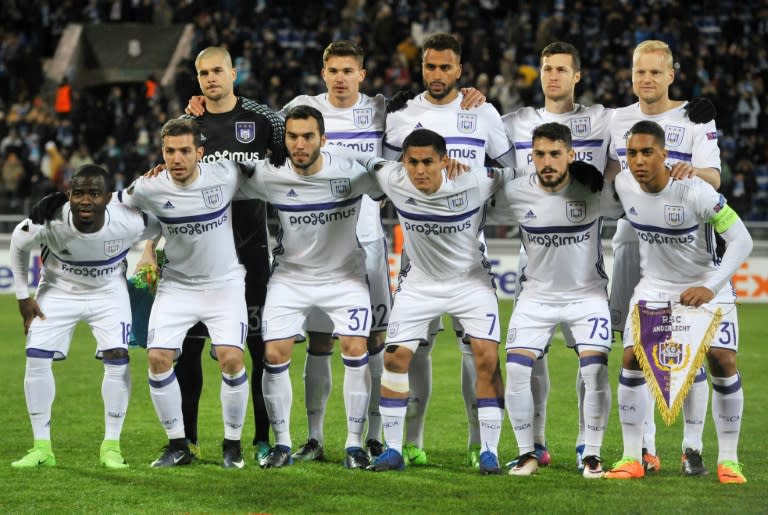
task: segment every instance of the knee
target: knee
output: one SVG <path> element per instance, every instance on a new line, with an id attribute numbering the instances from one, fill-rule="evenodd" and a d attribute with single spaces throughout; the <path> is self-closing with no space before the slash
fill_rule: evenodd
<path id="1" fill-rule="evenodd" d="M 341 348 L 344 355 L 352 357 L 358 357 L 364 355 L 367 350 L 367 339 L 363 337 L 346 337 L 340 339 Z"/>
<path id="2" fill-rule="evenodd" d="M 471 352 L 479 374 L 484 373 L 492 374 L 497 367 L 499 362 L 498 351 L 498 346 L 495 342 L 491 342 L 486 340 L 474 340 L 471 345 L 459 344 L 471 349 Z"/>
<path id="3" fill-rule="evenodd" d="M 737 363 L 736 352 L 725 349 L 716 348 L 710 350 L 707 357 L 708 359 L 710 374 L 716 377 L 729 377 L 733 375 L 737 372 Z"/>
<path id="4" fill-rule="evenodd" d="M 49 358 L 32 358 L 28 357 L 26 361 L 26 375 L 33 375 L 46 374 L 52 371 L 52 364 L 53 360 Z"/>
<path id="5" fill-rule="evenodd" d="M 388 346 L 384 355 L 384 367 L 386 371 L 397 373 L 404 373 L 408 372 L 410 361 L 413 354 L 410 350 L 402 346 L 395 345 L 391 346 Z"/>
<path id="6" fill-rule="evenodd" d="M 116 349 L 112 349 L 104 351 L 102 356 L 104 360 L 112 361 L 121 360 L 128 358 L 128 353 L 127 349 L 120 348 Z"/>
<path id="7" fill-rule="evenodd" d="M 266 342 L 264 352 L 264 362 L 270 365 L 280 365 L 284 364 L 290 360 L 292 348 L 293 348 L 293 340 L 273 340 L 275 341 Z"/>
<path id="8" fill-rule="evenodd" d="M 642 370 L 633 351 L 632 347 L 626 347 L 623 354 L 622 363 L 623 368 L 630 370 Z"/>
<path id="9" fill-rule="evenodd" d="M 608 355 L 601 353 L 584 353 L 579 356 L 580 373 L 586 389 L 596 390 L 608 386 L 607 366 L 608 364 Z"/>
<path id="10" fill-rule="evenodd" d="M 321 353 L 329 353 L 333 351 L 334 341 L 332 335 L 325 333 L 315 333 L 313 332 L 308 334 L 309 338 L 308 347 L 312 352 L 320 354 Z"/>
<path id="11" fill-rule="evenodd" d="M 507 355 L 507 361 L 506 365 L 507 373 L 507 390 L 511 393 L 515 393 L 530 390 L 532 370 L 534 361 L 532 357 L 522 354 L 512 352 Z"/>
<path id="12" fill-rule="evenodd" d="M 386 335 L 386 331 L 378 331 L 371 334 L 367 341 L 367 347 L 369 354 L 374 354 L 378 351 L 383 347 Z"/>
<path id="13" fill-rule="evenodd" d="M 217 358 L 220 364 L 221 370 L 226 373 L 233 374 L 241 371 L 243 367 L 243 354 L 241 350 L 236 348 L 230 348 L 223 352 L 219 348 L 217 351 Z"/>
<path id="14" fill-rule="evenodd" d="M 166 372 L 172 368 L 173 362 L 169 354 L 154 349 L 150 349 L 147 355 L 148 365 L 150 370 L 153 374 L 157 374 Z"/>

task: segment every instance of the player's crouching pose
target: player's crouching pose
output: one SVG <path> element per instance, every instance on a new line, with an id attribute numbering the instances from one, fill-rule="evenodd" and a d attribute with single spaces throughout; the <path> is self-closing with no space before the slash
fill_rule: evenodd
<path id="1" fill-rule="evenodd" d="M 505 218 L 520 225 L 522 242 L 529 256 L 528 265 L 521 280 L 523 287 L 511 318 L 507 340 L 507 382 L 505 402 L 518 444 L 520 454 L 509 471 L 510 475 L 526 476 L 535 473 L 539 467 L 534 444 L 534 410 L 531 382 L 532 366 L 547 350 L 548 343 L 558 323 L 567 326 L 573 336 L 585 387 L 584 410 L 585 425 L 584 478 L 599 478 L 603 476 L 600 454 L 608 413 L 609 383 L 607 373 L 608 352 L 611 346 L 610 319 L 606 291 L 607 277 L 603 269 L 600 234 L 601 224 L 601 196 L 599 184 L 591 188 L 572 180 L 576 167 L 589 167 L 597 177 L 600 173 L 589 164 L 574 162 L 571 132 L 568 126 L 554 122 L 541 125 L 534 130 L 532 157 L 537 173 L 506 183 L 503 200 L 497 197 L 495 217 L 500 220 Z"/>
<path id="2" fill-rule="evenodd" d="M 510 169 L 476 168 L 452 181 L 448 181 L 443 170 L 447 163 L 446 141 L 441 135 L 426 129 L 417 129 L 404 139 L 402 163 L 388 162 L 376 174 L 377 181 L 397 210 L 411 262 L 402 272 L 387 332 L 380 405 L 387 448 L 368 468 L 375 471 L 400 470 L 404 469 L 403 446 L 403 428 L 406 415 L 409 390 L 409 366 L 420 341 L 427 338 L 430 322 L 444 312 L 458 318 L 469 337 L 477 371 L 476 391 L 482 451 L 480 455 L 480 473 L 485 474 L 500 474 L 497 450 L 503 416 L 503 385 L 499 367 L 498 349 L 499 335 L 498 306 L 489 264 L 484 256 L 484 245 L 480 242 L 485 216 L 485 203 L 514 171 Z"/>
<path id="3" fill-rule="evenodd" d="M 34 445 L 27 455 L 11 464 L 13 468 L 53 467 L 56 462 L 51 446 L 50 423 L 55 390 L 52 361 L 66 359 L 75 326 L 81 320 L 89 324 L 97 343 L 96 357 L 103 360 L 104 368 L 102 395 L 104 403 L 105 434 L 100 453 L 100 462 L 109 469 L 128 468 L 121 452 L 119 441 L 130 397 L 131 384 L 128 353 L 131 313 L 125 274 L 125 257 L 133 244 L 159 234 L 159 226 L 156 221 L 149 223 L 141 213 L 115 203 L 110 205 L 112 185 L 107 171 L 94 165 L 86 165 L 78 170 L 72 178 L 68 203 L 49 221 L 42 225 L 33 224 L 29 219 L 22 221 L 14 230 L 11 242 L 11 262 L 16 293 L 27 339 L 26 348 L 25 394 L 34 436 Z M 42 244 L 43 271 L 36 298 L 29 297 L 27 276 L 30 249 Z"/>
<path id="4" fill-rule="evenodd" d="M 289 111 L 286 118 L 286 145 L 290 162 L 280 168 L 263 161 L 256 162 L 254 176 L 242 186 L 243 194 L 269 201 L 277 211 L 280 224 L 274 256 L 273 270 L 269 281 L 262 324 L 262 334 L 266 345 L 263 384 L 264 397 L 276 443 L 260 463 L 263 468 L 278 468 L 292 463 L 290 425 L 292 387 L 288 370 L 295 339 L 303 337 L 307 315 L 314 310 L 325 312 L 333 323 L 333 332 L 339 339 L 345 368 L 343 393 L 347 419 L 347 430 L 345 466 L 354 469 L 364 468 L 370 462 L 362 444 L 371 385 L 368 363 L 367 341 L 372 321 L 369 292 L 365 277 L 365 256 L 357 240 L 355 231 L 363 192 L 375 198 L 382 196 L 366 168 L 353 160 L 320 151 L 326 141 L 322 114 L 315 108 L 300 104 Z"/>
<path id="5" fill-rule="evenodd" d="M 714 313 L 719 307 L 723 308 L 722 321 L 707 353 L 707 357 L 713 386 L 712 410 L 718 441 L 718 475 L 721 483 L 746 483 L 736 456 L 743 406 L 743 392 L 736 364 L 738 345 L 738 323 L 733 290 L 728 282 L 752 250 L 752 240 L 743 223 L 721 195 L 699 177 L 680 180 L 672 180 L 670 168 L 666 168 L 665 131 L 657 122 L 641 121 L 632 126 L 628 135 L 626 153 L 630 173 L 622 172 L 616 177 L 615 187 L 628 220 L 639 236 L 641 279 L 634 291 L 630 307 L 643 301 L 652 309 L 668 306 L 670 302 L 707 309 Z M 625 455 L 605 476 L 610 479 L 643 478 L 642 452 L 643 424 L 648 408 L 646 381 L 633 351 L 636 330 L 634 318 L 624 332 L 623 367 L 619 378 L 618 399 Z M 722 236 L 728 246 L 721 260 L 716 258 L 714 230 Z"/>

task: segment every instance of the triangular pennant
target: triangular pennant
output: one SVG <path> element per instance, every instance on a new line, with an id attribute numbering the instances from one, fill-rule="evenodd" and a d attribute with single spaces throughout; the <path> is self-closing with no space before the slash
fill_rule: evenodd
<path id="1" fill-rule="evenodd" d="M 668 427 L 676 418 L 702 364 L 722 318 L 722 311 L 718 307 L 714 314 L 704 309 L 668 303 L 640 301 L 632 310 L 634 338 L 633 350 L 643 371 L 648 385 L 655 399 L 663 420 Z"/>

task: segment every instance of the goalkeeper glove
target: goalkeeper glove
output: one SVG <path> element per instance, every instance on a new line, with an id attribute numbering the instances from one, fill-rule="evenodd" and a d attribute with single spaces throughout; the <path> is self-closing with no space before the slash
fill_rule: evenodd
<path id="1" fill-rule="evenodd" d="M 570 174 L 573 179 L 589 188 L 593 192 L 602 191 L 604 180 L 603 176 L 596 167 L 583 161 L 574 161 L 569 166 L 569 170 Z"/>
<path id="2" fill-rule="evenodd" d="M 703 124 L 712 121 L 716 116 L 716 110 L 712 102 L 708 99 L 704 97 L 697 97 L 688 102 L 684 109 L 690 121 L 697 124 Z"/>
<path id="3" fill-rule="evenodd" d="M 29 216 L 30 219 L 34 224 L 41 225 L 53 219 L 56 213 L 68 200 L 67 194 L 59 192 L 55 192 L 45 196 L 32 206 Z"/>
<path id="4" fill-rule="evenodd" d="M 404 108 L 409 100 L 411 100 L 415 96 L 413 92 L 407 89 L 404 89 L 399 91 L 389 98 L 386 104 L 386 113 L 392 113 L 400 110 Z"/>

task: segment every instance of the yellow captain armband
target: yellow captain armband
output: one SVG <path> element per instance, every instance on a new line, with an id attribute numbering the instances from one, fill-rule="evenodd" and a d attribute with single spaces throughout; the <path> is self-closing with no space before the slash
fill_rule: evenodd
<path id="1" fill-rule="evenodd" d="M 740 219 L 738 215 L 731 207 L 726 204 L 715 215 L 710 218 L 709 222 L 714 228 L 717 233 L 721 234 L 723 233 L 732 226 Z"/>

